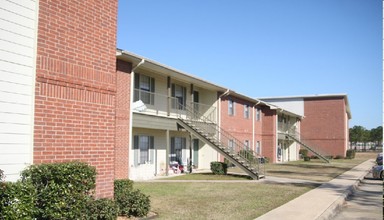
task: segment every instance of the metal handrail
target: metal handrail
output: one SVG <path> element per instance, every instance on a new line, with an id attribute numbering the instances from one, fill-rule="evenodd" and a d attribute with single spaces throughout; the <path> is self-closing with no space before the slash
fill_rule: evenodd
<path id="1" fill-rule="evenodd" d="M 310 150 L 318 156 L 321 157 L 323 157 L 323 159 L 328 161 L 329 160 L 325 157 L 327 156 L 325 151 L 320 147 L 313 143 L 309 140 L 304 138 L 303 137 L 296 129 L 290 129 L 286 131 L 278 131 L 282 134 L 287 134 L 298 141 L 301 145 L 305 145 L 304 147 L 308 148 Z"/>
<path id="2" fill-rule="evenodd" d="M 260 167 L 263 163 L 264 158 L 260 155 L 253 151 L 246 148 L 244 144 L 228 132 L 221 128 L 214 122 L 210 120 L 206 116 L 202 115 L 191 106 L 183 106 L 183 114 L 179 114 L 179 118 L 184 119 L 191 122 L 205 133 L 207 134 L 216 141 L 218 146 L 219 145 L 226 150 L 227 153 L 233 157 L 237 157 L 247 164 L 249 166 L 257 169 L 259 173 L 264 173 L 264 171 L 261 172 L 261 168 Z"/>

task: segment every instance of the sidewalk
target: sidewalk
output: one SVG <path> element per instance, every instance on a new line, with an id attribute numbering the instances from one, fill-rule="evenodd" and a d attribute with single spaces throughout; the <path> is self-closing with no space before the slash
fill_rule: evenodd
<path id="1" fill-rule="evenodd" d="M 312 190 L 289 202 L 257 218 L 257 220 L 285 219 L 306 220 L 310 220 L 314 219 L 318 220 L 329 219 L 336 215 L 341 208 L 345 200 L 357 187 L 359 183 L 374 165 L 374 160 L 368 160 L 328 182 L 323 184 L 317 188 Z"/>

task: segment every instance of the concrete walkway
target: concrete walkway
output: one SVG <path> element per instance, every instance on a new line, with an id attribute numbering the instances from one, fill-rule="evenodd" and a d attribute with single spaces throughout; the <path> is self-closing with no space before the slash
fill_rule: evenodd
<path id="1" fill-rule="evenodd" d="M 316 188 L 281 206 L 257 218 L 257 220 L 285 219 L 306 220 L 315 220 L 332 219 L 339 211 L 348 196 L 354 192 L 360 182 L 370 170 L 374 164 L 374 160 L 367 160 L 367 161 L 342 174 L 334 179 Z"/>

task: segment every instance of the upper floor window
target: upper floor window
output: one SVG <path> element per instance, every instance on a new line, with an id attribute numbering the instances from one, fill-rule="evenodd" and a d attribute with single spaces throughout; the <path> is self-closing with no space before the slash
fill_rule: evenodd
<path id="1" fill-rule="evenodd" d="M 147 104 L 154 105 L 155 82 L 154 78 L 144 75 L 143 74 L 135 73 L 134 82 L 135 87 L 134 96 L 134 101 L 138 101 L 139 100 L 143 101 L 143 103 Z"/>
<path id="2" fill-rule="evenodd" d="M 248 119 L 249 117 L 249 106 L 248 105 L 244 105 L 244 118 Z"/>
<path id="3" fill-rule="evenodd" d="M 232 100 L 228 100 L 228 114 L 231 115 L 235 115 L 235 102 Z"/>
<path id="4" fill-rule="evenodd" d="M 256 120 L 259 121 L 260 121 L 261 117 L 261 111 L 258 107 L 256 110 Z"/>
<path id="5" fill-rule="evenodd" d="M 172 97 L 174 97 L 174 99 L 172 102 L 172 108 L 177 109 L 184 109 L 184 108 L 186 104 L 186 88 L 182 86 L 176 84 L 172 84 Z"/>

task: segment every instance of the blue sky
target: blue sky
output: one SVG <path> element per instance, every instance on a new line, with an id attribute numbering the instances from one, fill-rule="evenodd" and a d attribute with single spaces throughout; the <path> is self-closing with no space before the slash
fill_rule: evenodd
<path id="1" fill-rule="evenodd" d="M 119 0 L 117 47 L 151 59 L 251 97 L 260 97 L 347 93 L 352 113 L 351 126 L 360 125 L 370 129 L 382 125 L 383 109 L 382 68 L 383 58 L 382 15 L 383 9 L 381 0 L 207 0 L 193 0 L 188 1 L 174 0 Z"/>

